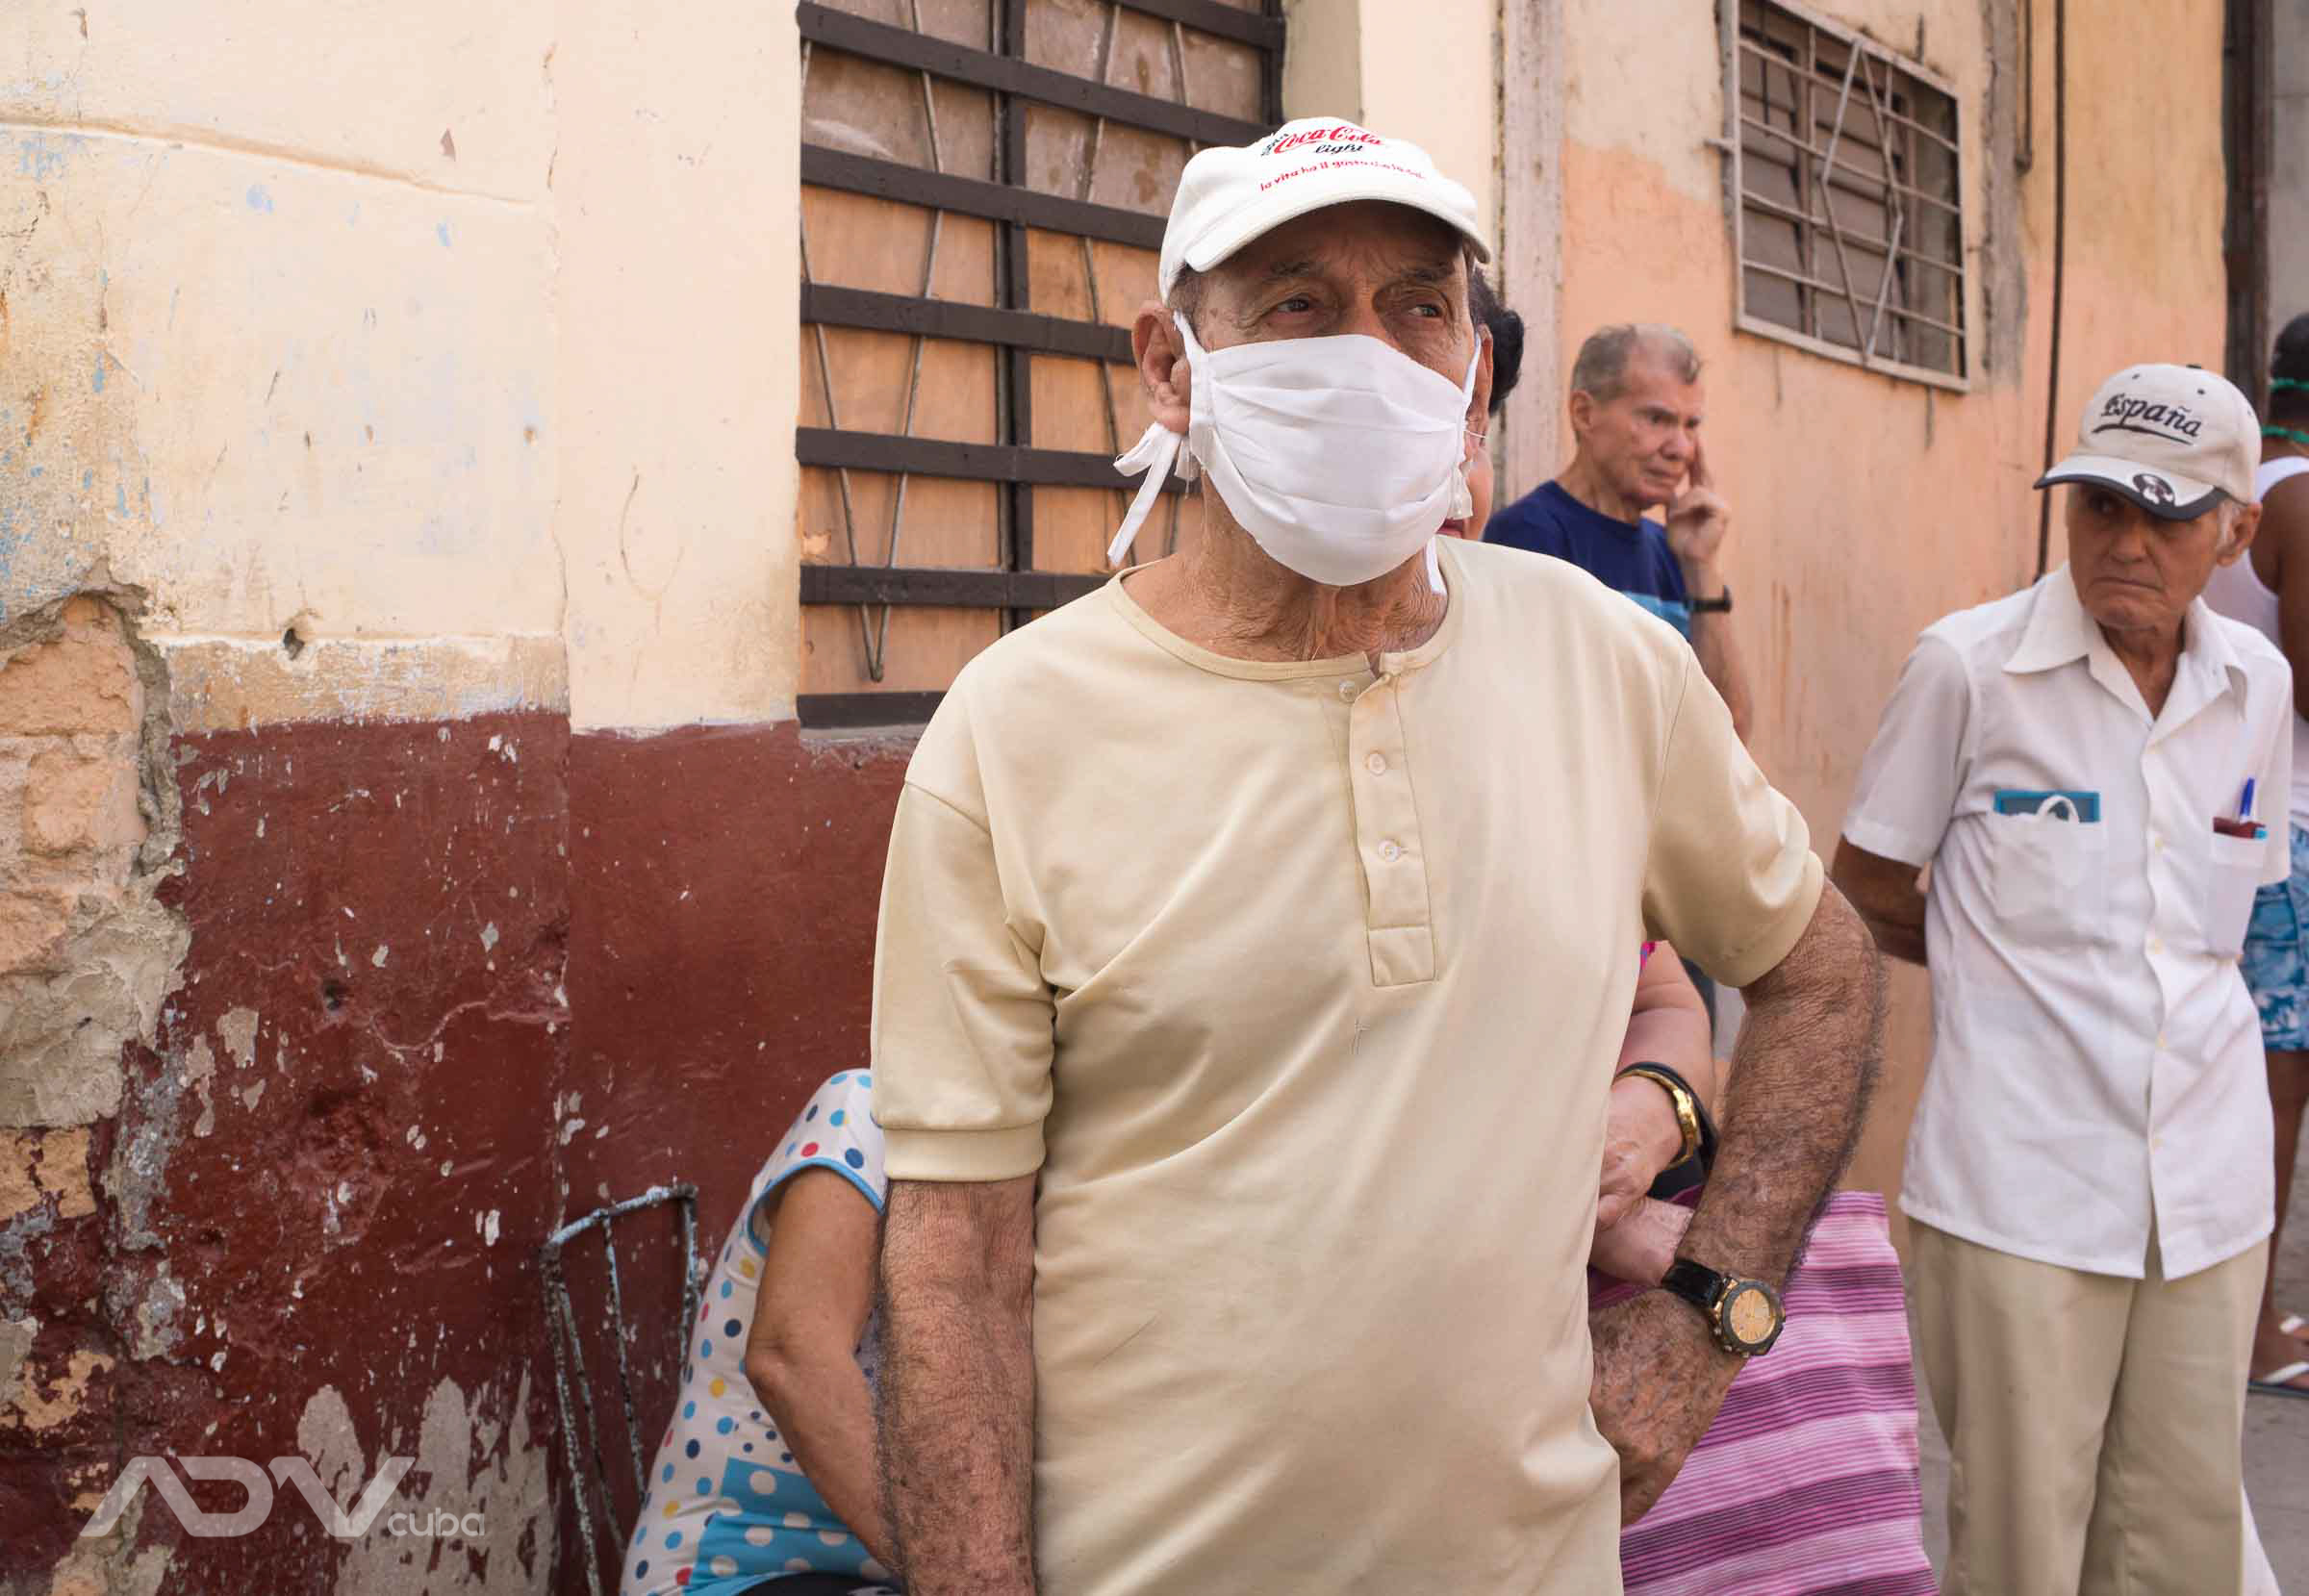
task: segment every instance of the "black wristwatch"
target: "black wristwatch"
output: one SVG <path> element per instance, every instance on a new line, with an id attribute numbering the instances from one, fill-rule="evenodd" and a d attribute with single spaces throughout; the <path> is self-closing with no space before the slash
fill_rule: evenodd
<path id="1" fill-rule="evenodd" d="M 1726 1277 L 1691 1259 L 1676 1258 L 1661 1279 L 1662 1288 L 1696 1306 L 1707 1320 L 1717 1342 L 1726 1351 L 1740 1356 L 1756 1356 L 1769 1351 L 1785 1328 L 1785 1311 L 1777 1292 L 1761 1280 Z"/>
<path id="2" fill-rule="evenodd" d="M 1721 596 L 1711 598 L 1694 598 L 1687 600 L 1687 609 L 1693 613 L 1716 613 L 1729 614 L 1733 608 L 1732 591 L 1727 583 Z"/>

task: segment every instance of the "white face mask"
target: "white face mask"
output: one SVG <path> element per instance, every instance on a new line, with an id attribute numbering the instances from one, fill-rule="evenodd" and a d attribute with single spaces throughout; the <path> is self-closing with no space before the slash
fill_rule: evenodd
<path id="1" fill-rule="evenodd" d="M 1444 519 L 1473 511 L 1464 470 L 1463 431 L 1481 349 L 1459 386 L 1371 336 L 1346 335 L 1256 342 L 1205 352 L 1180 316 L 1175 317 L 1191 368 L 1190 425 L 1185 439 L 1156 423 L 1115 464 L 1124 473 L 1149 472 L 1109 550 L 1109 563 L 1120 563 L 1175 463 L 1189 481 L 1193 464 L 1178 461 L 1180 444 L 1208 473 L 1227 508 L 1271 558 L 1323 585 L 1351 586 L 1374 580 L 1426 548 L 1432 586 L 1442 592 L 1432 545 Z"/>

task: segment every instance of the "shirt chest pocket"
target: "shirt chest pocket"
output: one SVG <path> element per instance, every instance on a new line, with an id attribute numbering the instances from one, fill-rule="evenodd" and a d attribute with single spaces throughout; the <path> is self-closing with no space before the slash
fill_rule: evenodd
<path id="1" fill-rule="evenodd" d="M 2058 812 L 1988 816 L 1991 838 L 1991 892 L 1996 914 L 2005 930 L 2016 938 L 2042 947 L 2074 947 L 2096 940 L 2105 924 L 2107 832 L 2101 823 L 2082 822 Z"/>
<path id="2" fill-rule="evenodd" d="M 2205 950 L 2218 956 L 2228 957 L 2241 954 L 2261 875 L 2267 862 L 2267 839 L 2214 835 L 2210 838 L 2211 855 L 2205 876 L 2203 931 Z"/>

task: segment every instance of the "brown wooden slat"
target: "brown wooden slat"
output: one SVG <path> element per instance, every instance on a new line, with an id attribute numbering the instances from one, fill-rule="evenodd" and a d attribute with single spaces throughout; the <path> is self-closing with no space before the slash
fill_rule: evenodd
<path id="1" fill-rule="evenodd" d="M 1248 144 L 1271 131 L 1262 125 L 1132 91 L 1002 55 L 863 18 L 807 0 L 797 7 L 797 17 L 803 39 L 858 56 L 1202 143 L 1233 145 Z"/>
<path id="2" fill-rule="evenodd" d="M 887 726 L 918 726 L 927 722 L 944 697 L 942 692 L 895 692 L 834 694 L 804 694 L 797 697 L 797 715 L 804 730 L 848 729 Z"/>
<path id="3" fill-rule="evenodd" d="M 801 180 L 809 184 L 901 202 L 1105 240 L 1158 252 L 1165 228 L 1165 217 L 1062 198 L 1006 185 L 957 177 L 805 143 L 801 151 Z"/>
<path id="4" fill-rule="evenodd" d="M 1136 491 L 1136 481 L 1119 474 L 1108 456 L 1101 453 L 962 443 L 866 432 L 802 427 L 796 430 L 796 457 L 804 466 L 939 476 L 1021 485 L 1071 486 Z M 1164 492 L 1183 491 L 1176 476 L 1166 479 Z"/>
<path id="5" fill-rule="evenodd" d="M 1048 610 L 1061 606 L 1104 585 L 1105 576 L 1041 571 L 803 564 L 800 568 L 800 601 L 806 605 L 891 605 L 957 608 Z"/>
<path id="6" fill-rule="evenodd" d="M 1284 22 L 1279 17 L 1240 10 L 1209 0 L 1119 0 L 1127 9 L 1166 20 L 1177 21 L 1190 28 L 1256 47 L 1280 60 L 1284 44 Z"/>
<path id="7" fill-rule="evenodd" d="M 801 288 L 800 321 L 1024 348 L 1045 353 L 1134 365 L 1130 332 L 1110 325 L 955 302 L 807 284 Z"/>

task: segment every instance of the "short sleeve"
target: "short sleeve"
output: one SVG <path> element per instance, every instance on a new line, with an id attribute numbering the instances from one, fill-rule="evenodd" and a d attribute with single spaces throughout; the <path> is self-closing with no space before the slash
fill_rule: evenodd
<path id="1" fill-rule="evenodd" d="M 886 1184 L 883 1138 L 872 1116 L 870 1071 L 840 1071 L 822 1083 L 789 1127 L 756 1176 L 748 1203 L 746 1234 L 757 1252 L 766 1252 L 769 1240 L 771 1199 L 786 1181 L 808 1168 L 823 1168 L 846 1178 L 878 1212 L 882 1207 Z"/>
<path id="2" fill-rule="evenodd" d="M 2292 672 L 2287 665 L 2273 681 L 2283 699 L 2283 710 L 2272 717 L 2274 728 L 2263 759 L 2254 812 L 2267 823 L 2269 851 L 2261 880 L 2267 886 L 2287 880 L 2292 873 L 2291 815 L 2294 747 L 2299 718 L 2293 710 Z"/>
<path id="3" fill-rule="evenodd" d="M 1688 650 L 1680 650 L 1681 691 L 1663 756 L 1663 770 L 1654 816 L 1642 900 L 1648 934 L 1669 943 L 1725 985 L 1742 988 L 1776 966 L 1795 945 L 1816 910 L 1824 877 L 1800 811 L 1766 781 L 1736 734 L 1728 711 Z"/>
<path id="4" fill-rule="evenodd" d="M 891 1178 L 989 1182 L 1032 1174 L 1043 1160 L 1042 1126 L 1052 1102 L 1054 1005 L 1037 955 L 1012 928 L 992 835 L 986 823 L 910 778 L 900 798 L 893 826 L 877 931 L 872 1043 L 875 1102 Z"/>
<path id="5" fill-rule="evenodd" d="M 1970 690 L 1964 658 L 1950 642 L 1927 631 L 1908 657 L 1863 764 L 1842 833 L 1856 847 L 1878 856 L 1921 868 L 1937 854 L 1960 793 L 1970 712 Z"/>

